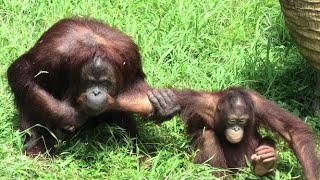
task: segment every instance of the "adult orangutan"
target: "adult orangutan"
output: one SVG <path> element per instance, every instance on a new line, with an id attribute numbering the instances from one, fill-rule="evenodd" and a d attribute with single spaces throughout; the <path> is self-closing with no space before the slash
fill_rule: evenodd
<path id="1" fill-rule="evenodd" d="M 135 99 L 139 99 L 140 94 L 145 94 L 150 88 L 144 78 L 138 46 L 134 43 L 130 37 L 110 26 L 96 20 L 84 18 L 61 19 L 45 32 L 31 49 L 19 57 L 9 68 L 7 72 L 9 84 L 13 92 L 19 115 L 20 130 L 30 129 L 31 135 L 27 135 L 25 142 L 27 155 L 34 155 L 54 149 L 55 140 L 51 134 L 51 132 L 60 138 L 64 136 L 65 131 L 73 132 L 87 122 L 111 121 L 123 125 L 131 134 L 135 134 L 135 123 L 131 117 L 130 113 L 126 111 L 126 107 L 130 107 L 130 111 L 134 112 L 140 108 L 139 103 L 134 104 Z M 122 102 L 117 100 L 122 96 L 129 95 L 128 99 L 122 97 Z M 126 106 L 127 101 L 134 106 Z"/>

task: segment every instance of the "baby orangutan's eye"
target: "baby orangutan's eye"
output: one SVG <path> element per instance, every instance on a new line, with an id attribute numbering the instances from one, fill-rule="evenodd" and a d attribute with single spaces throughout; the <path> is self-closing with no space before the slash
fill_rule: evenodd
<path id="1" fill-rule="evenodd" d="M 229 120 L 228 123 L 231 124 L 235 124 L 236 121 L 234 120 Z"/>
<path id="2" fill-rule="evenodd" d="M 246 120 L 242 119 L 243 120 L 239 120 L 239 124 L 245 124 L 246 122 Z"/>

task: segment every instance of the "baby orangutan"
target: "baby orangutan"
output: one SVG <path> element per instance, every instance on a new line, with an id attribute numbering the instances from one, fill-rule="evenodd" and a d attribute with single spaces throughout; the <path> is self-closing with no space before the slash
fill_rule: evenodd
<path id="1" fill-rule="evenodd" d="M 215 121 L 206 121 L 194 112 L 188 112 L 188 115 L 185 114 L 183 120 L 188 124 L 187 133 L 192 137 L 192 146 L 198 150 L 194 162 L 199 163 L 208 162 L 212 167 L 233 168 L 242 167 L 246 165 L 246 157 L 251 158 L 253 164 L 254 170 L 257 175 L 264 175 L 274 168 L 276 160 L 275 145 L 274 141 L 270 138 L 262 138 L 257 131 L 257 125 L 254 112 L 254 103 L 247 93 L 241 90 L 232 90 L 220 97 L 216 104 L 216 110 L 213 115 Z M 171 92 L 167 94 L 162 90 L 150 92 L 148 94 L 150 100 L 156 109 L 163 111 L 162 108 L 166 107 L 168 100 L 167 96 L 174 97 Z M 183 111 L 190 110 L 182 108 L 182 113 L 186 113 Z M 223 175 L 219 173 L 215 173 L 215 175 Z"/>
<path id="2" fill-rule="evenodd" d="M 258 131 L 260 124 L 275 132 L 285 139 L 298 159 L 304 171 L 305 178 L 311 180 L 315 180 L 319 179 L 319 161 L 315 149 L 315 141 L 313 133 L 306 123 L 281 108 L 273 102 L 262 97 L 252 90 L 240 88 L 228 88 L 230 89 L 212 92 L 185 90 L 157 90 L 149 91 L 147 95 L 156 113 L 165 114 L 173 109 L 181 108 L 180 114 L 187 127 L 187 133 L 191 138 L 193 147 L 198 150 L 194 162 L 199 163 L 208 162 L 212 167 L 233 168 L 237 168 L 246 166 L 246 157 L 251 161 L 255 173 L 260 176 L 265 175 L 274 168 L 277 160 L 275 150 L 275 142 L 269 137 L 262 138 Z M 221 176 L 222 172 L 214 175 Z"/>

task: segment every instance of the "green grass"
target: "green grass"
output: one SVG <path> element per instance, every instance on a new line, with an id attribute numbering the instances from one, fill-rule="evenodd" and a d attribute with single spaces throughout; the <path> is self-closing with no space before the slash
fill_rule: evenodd
<path id="1" fill-rule="evenodd" d="M 320 133 L 320 119 L 314 116 L 311 107 L 312 100 L 315 96 L 312 90 L 314 73 L 297 51 L 285 28 L 278 1 L 274 0 L 258 0 L 234 1 L 230 0 L 178 1 L 147 0 L 143 1 L 114 1 L 96 0 L 36 1 L 0 0 L 0 177 L 4 179 L 177 179 L 208 179 L 213 178 L 210 174 L 212 169 L 206 165 L 196 165 L 192 163 L 194 153 L 189 145 L 189 141 L 184 132 L 184 126 L 178 117 L 159 126 L 138 118 L 140 134 L 139 143 L 135 143 L 120 129 L 113 126 L 103 126 L 89 132 L 82 132 L 66 142 L 59 142 L 59 153 L 53 158 L 40 157 L 35 159 L 28 158 L 23 153 L 22 135 L 17 129 L 17 114 L 13 102 L 13 97 L 7 84 L 6 69 L 17 57 L 29 49 L 46 29 L 61 18 L 77 15 L 94 17 L 109 23 L 130 35 L 140 47 L 143 59 L 143 65 L 149 83 L 155 87 L 167 87 L 217 90 L 234 85 L 239 85 L 253 88 L 265 96 L 275 101 L 284 108 L 294 113 L 311 125 L 318 137 Z M 303 177 L 301 169 L 287 145 L 282 140 L 277 139 L 280 160 L 275 175 L 275 179 L 290 179 Z M 235 179 L 258 179 L 248 167 L 234 174 Z"/>

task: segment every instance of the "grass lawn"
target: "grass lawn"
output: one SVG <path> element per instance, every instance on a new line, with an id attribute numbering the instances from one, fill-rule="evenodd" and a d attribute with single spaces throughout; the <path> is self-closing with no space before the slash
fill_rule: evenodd
<path id="1" fill-rule="evenodd" d="M 159 126 L 137 117 L 140 133 L 139 143 L 129 139 L 122 129 L 112 126 L 103 126 L 92 131 L 79 133 L 70 140 L 59 143 L 58 154 L 52 158 L 40 157 L 32 160 L 23 154 L 22 134 L 18 131 L 17 114 L 6 78 L 6 69 L 20 55 L 29 49 L 46 29 L 61 18 L 77 15 L 88 16 L 103 20 L 129 34 L 140 47 L 143 60 L 144 71 L 147 75 L 147 81 L 154 87 L 192 88 L 198 90 L 217 90 L 235 85 L 253 88 L 265 96 L 275 101 L 282 107 L 292 112 L 308 123 L 319 137 L 320 131 L 320 120 L 312 114 L 311 103 L 315 96 L 312 90 L 314 73 L 298 52 L 285 27 L 278 0 L 248 0 L 244 1 L 220 0 L 208 0 L 198 1 L 188 0 L 174 1 L 150 0 L 140 1 L 128 0 L 116 1 L 94 0 L 38 1 L 0 0 L 0 179 L 179 179 L 212 179 L 210 166 L 204 165 L 196 165 L 192 163 L 195 152 L 189 147 L 189 141 L 184 132 L 185 127 L 178 117 Z M 303 176 L 301 168 L 292 152 L 281 139 L 277 138 L 279 161 L 274 179 L 299 179 Z M 250 168 L 244 168 L 234 173 L 234 179 L 258 179 Z M 270 133 L 262 130 L 263 135 Z M 141 157 L 146 160 L 140 162 Z"/>

